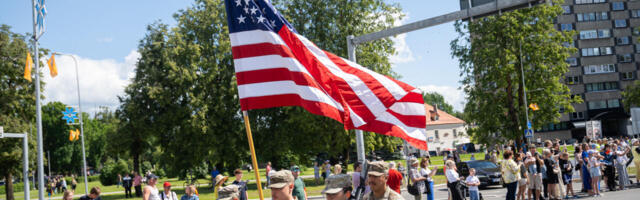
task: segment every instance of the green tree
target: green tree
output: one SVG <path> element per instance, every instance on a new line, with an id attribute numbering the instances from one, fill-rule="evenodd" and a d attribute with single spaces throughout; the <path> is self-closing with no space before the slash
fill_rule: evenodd
<path id="1" fill-rule="evenodd" d="M 81 172 L 82 166 L 82 156 L 80 141 L 75 142 L 69 141 L 69 136 L 70 130 L 80 129 L 79 125 L 70 126 L 66 124 L 66 120 L 62 119 L 63 114 L 62 113 L 66 108 L 68 106 L 60 102 L 50 102 L 45 105 L 42 108 L 43 148 L 45 155 L 48 156 L 50 166 L 52 173 L 57 172 L 67 173 L 72 172 Z"/>
<path id="2" fill-rule="evenodd" d="M 530 113 L 534 128 L 540 127 L 544 124 L 557 122 L 563 112 L 574 112 L 571 103 L 582 101 L 578 98 L 572 99 L 568 87 L 561 82 L 568 69 L 568 64 L 564 61 L 576 50 L 566 45 L 571 43 L 574 32 L 559 32 L 554 25 L 554 19 L 563 12 L 558 0 L 553 5 L 543 4 L 508 12 L 504 12 L 500 15 L 489 16 L 466 23 L 457 22 L 455 27 L 460 36 L 451 43 L 452 53 L 460 62 L 462 81 L 464 91 L 469 98 L 465 108 L 466 121 L 477 124 L 477 128 L 472 132 L 475 139 L 493 137 L 496 132 L 501 139 L 517 139 L 521 138 L 526 127 L 525 112 L 528 106 L 524 104 L 524 89 L 521 73 L 521 65 L 524 70 L 525 81 L 528 91 L 527 102 L 539 104 L 540 110 Z"/>
<path id="3" fill-rule="evenodd" d="M 87 165 L 95 167 L 97 169 L 101 169 L 102 163 L 104 163 L 116 152 L 110 151 L 107 147 L 107 136 L 115 134 L 117 130 L 118 122 L 113 111 L 110 110 L 106 107 L 100 107 L 100 108 L 93 118 L 84 118 L 84 129 L 86 144 Z"/>
<path id="4" fill-rule="evenodd" d="M 453 106 L 445 101 L 444 97 L 440 94 L 436 92 L 424 92 L 423 95 L 424 102 L 433 106 L 437 105 L 439 110 L 441 110 L 447 113 L 454 114 Z"/>
<path id="5" fill-rule="evenodd" d="M 23 78 L 23 75 L 27 52 L 32 52 L 27 43 L 28 36 L 23 35 L 12 32 L 9 26 L 5 25 L 0 25 L 0 126 L 3 126 L 5 132 L 19 133 L 29 133 L 29 125 L 35 118 L 35 87 L 33 83 Z M 21 173 L 23 156 L 22 153 L 22 142 L 20 139 L 4 138 L 0 140 L 0 177 L 5 180 L 19 179 Z M 5 191 L 6 199 L 13 200 L 14 187 L 12 181 L 6 181 Z M 33 149 L 35 138 L 33 134 L 29 138 L 30 158 L 35 161 L 35 152 Z M 46 49 L 40 49 L 40 56 L 46 55 Z M 44 83 L 41 81 L 41 90 L 44 90 Z"/>
<path id="6" fill-rule="evenodd" d="M 630 109 L 630 108 L 636 106 L 634 107 L 640 106 L 640 81 L 634 81 L 633 85 L 628 85 L 624 91 L 622 93 L 624 106 L 627 111 L 628 113 Z"/>

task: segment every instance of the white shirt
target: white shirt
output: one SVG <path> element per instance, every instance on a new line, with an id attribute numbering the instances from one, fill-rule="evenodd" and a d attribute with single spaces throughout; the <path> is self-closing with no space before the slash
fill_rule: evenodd
<path id="1" fill-rule="evenodd" d="M 149 186 L 150 189 L 149 200 L 161 200 L 158 190 L 156 187 Z"/>
<path id="2" fill-rule="evenodd" d="M 624 164 L 622 165 L 626 164 L 627 160 L 628 160 L 626 154 L 625 154 L 621 156 L 617 156 L 616 160 L 618 164 Z M 619 155 L 624 153 L 624 151 L 615 151 L 616 154 Z"/>
<path id="3" fill-rule="evenodd" d="M 168 196 L 167 197 L 165 192 L 162 192 L 161 199 L 168 200 L 178 200 L 177 196 L 175 192 L 171 191 L 171 194 Z"/>
<path id="4" fill-rule="evenodd" d="M 428 176 L 429 175 L 431 172 L 431 170 L 427 168 L 424 168 L 420 169 L 420 174 L 423 178 L 424 177 L 428 175 L 427 181 L 429 182 L 433 182 L 433 180 L 431 176 Z"/>
<path id="5" fill-rule="evenodd" d="M 472 183 L 480 183 L 479 179 L 475 176 L 469 176 L 468 178 L 467 176 L 466 182 L 467 184 Z M 478 191 L 478 186 L 468 186 L 468 190 L 473 191 Z"/>
<path id="6" fill-rule="evenodd" d="M 455 182 L 459 180 L 459 174 L 455 171 L 451 169 L 447 169 L 445 174 L 447 179 L 449 183 L 451 183 Z"/>

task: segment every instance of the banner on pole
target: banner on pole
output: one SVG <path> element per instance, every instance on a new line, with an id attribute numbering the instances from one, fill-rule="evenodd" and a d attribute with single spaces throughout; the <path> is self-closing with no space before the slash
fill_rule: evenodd
<path id="1" fill-rule="evenodd" d="M 45 31 L 45 26 L 44 19 L 47 13 L 45 6 L 45 0 L 36 0 L 35 8 L 36 10 L 37 15 L 36 22 L 36 31 L 37 35 L 35 36 L 36 40 L 41 36 L 42 36 Z"/>
<path id="2" fill-rule="evenodd" d="M 78 125 L 79 123 L 78 113 L 74 110 L 77 110 L 73 107 L 70 106 L 66 108 L 66 110 L 62 112 L 63 115 L 62 119 L 66 120 L 67 125 Z"/>
<path id="3" fill-rule="evenodd" d="M 585 125 L 586 131 L 586 135 L 592 139 L 597 139 L 602 138 L 601 127 L 601 122 L 598 120 L 593 120 L 591 121 L 587 121 Z"/>

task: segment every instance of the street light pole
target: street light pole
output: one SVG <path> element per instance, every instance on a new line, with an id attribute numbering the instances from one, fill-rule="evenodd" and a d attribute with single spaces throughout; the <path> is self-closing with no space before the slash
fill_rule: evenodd
<path id="1" fill-rule="evenodd" d="M 60 55 L 65 55 L 69 56 L 74 60 L 76 73 L 77 94 L 78 98 L 79 117 L 80 129 L 81 144 L 82 148 L 83 168 L 83 174 L 85 186 L 85 194 L 89 194 L 88 188 L 87 169 L 85 150 L 84 138 L 83 125 L 83 119 L 82 112 L 81 99 L 80 90 L 79 77 L 78 64 L 77 60 L 75 56 L 71 54 L 65 54 L 57 52 L 53 54 Z"/>
<path id="2" fill-rule="evenodd" d="M 524 71 L 523 63 L 522 46 L 522 41 L 521 41 L 519 46 L 520 62 L 521 74 L 524 99 L 524 104 L 526 119 L 528 125 L 530 123 L 529 119 L 528 110 L 527 104 L 528 106 L 527 99 L 527 94 L 525 82 Z M 525 136 L 525 140 L 526 139 L 528 144 L 531 144 L 531 138 L 526 138 Z M 533 128 L 531 131 L 533 132 Z"/>

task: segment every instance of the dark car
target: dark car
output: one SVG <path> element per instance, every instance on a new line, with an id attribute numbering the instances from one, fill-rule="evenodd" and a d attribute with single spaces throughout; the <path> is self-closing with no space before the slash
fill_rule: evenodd
<path id="1" fill-rule="evenodd" d="M 469 173 L 469 169 L 474 168 L 476 171 L 476 175 L 481 183 L 480 187 L 483 188 L 492 185 L 503 185 L 503 181 L 501 176 L 500 167 L 492 162 L 484 160 L 476 160 L 474 161 L 469 161 L 457 163 L 457 168 L 460 176 L 468 177 Z"/>

